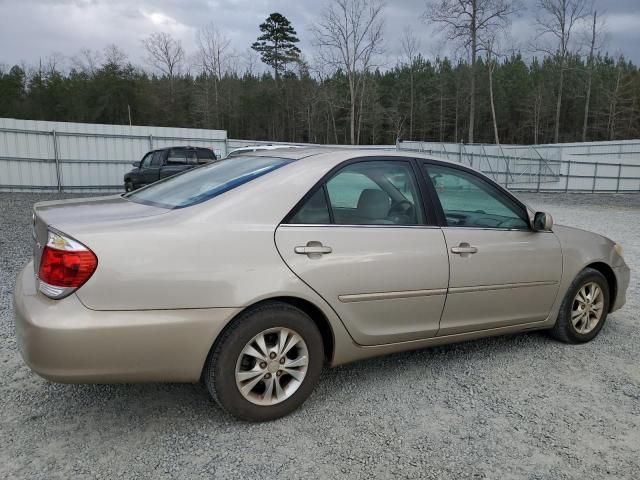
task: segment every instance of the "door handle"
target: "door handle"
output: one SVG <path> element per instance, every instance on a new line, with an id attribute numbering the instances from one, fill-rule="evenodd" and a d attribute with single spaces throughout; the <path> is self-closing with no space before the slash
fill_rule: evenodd
<path id="1" fill-rule="evenodd" d="M 477 253 L 478 249 L 465 242 L 461 242 L 457 247 L 452 247 L 451 249 L 451 253 L 458 254 L 459 254 L 464 257 L 468 256 L 468 255 Z"/>
<path id="2" fill-rule="evenodd" d="M 332 253 L 332 248 L 327 246 L 317 245 L 310 245 L 306 246 L 296 246 L 294 249 L 295 253 L 300 254 L 327 254 Z"/>
<path id="3" fill-rule="evenodd" d="M 304 246 L 298 246 L 294 247 L 294 252 L 297 254 L 306 254 L 310 258 L 319 258 L 323 255 L 332 253 L 332 247 L 322 245 L 322 243 L 318 241 L 310 241 Z"/>

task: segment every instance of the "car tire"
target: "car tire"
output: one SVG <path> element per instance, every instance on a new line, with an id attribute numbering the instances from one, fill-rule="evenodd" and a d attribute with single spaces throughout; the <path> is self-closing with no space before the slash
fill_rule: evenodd
<path id="1" fill-rule="evenodd" d="M 269 302 L 249 309 L 239 315 L 222 333 L 212 349 L 205 367 L 204 382 L 213 399 L 228 413 L 242 420 L 256 422 L 273 420 L 289 414 L 300 406 L 310 395 L 320 375 L 324 361 L 324 352 L 322 336 L 313 320 L 303 311 L 291 305 L 280 302 Z M 306 366 L 302 365 L 306 356 Z"/>
<path id="2" fill-rule="evenodd" d="M 577 275 L 570 286 L 561 305 L 555 325 L 549 332 L 553 338 L 566 343 L 575 344 L 588 342 L 597 336 L 606 321 L 610 303 L 610 294 L 608 282 L 602 273 L 592 268 L 586 268 Z M 596 293 L 598 288 L 601 293 Z M 582 299 L 588 300 L 583 303 Z"/>
<path id="3" fill-rule="evenodd" d="M 134 190 L 132 182 L 129 181 L 125 181 L 124 186 L 125 192 L 130 192 Z"/>

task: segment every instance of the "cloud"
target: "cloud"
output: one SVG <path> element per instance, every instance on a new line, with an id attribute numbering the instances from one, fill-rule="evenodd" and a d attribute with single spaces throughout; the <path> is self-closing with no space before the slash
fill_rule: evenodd
<path id="1" fill-rule="evenodd" d="M 22 62 L 33 64 L 55 52 L 68 56 L 74 55 L 82 48 L 100 50 L 110 44 L 116 44 L 127 53 L 133 62 L 142 65 L 144 56 L 141 40 L 153 32 L 163 30 L 178 38 L 189 53 L 196 49 L 196 31 L 212 21 L 232 40 L 233 47 L 239 52 L 245 51 L 259 34 L 258 26 L 271 12 L 278 11 L 289 18 L 298 32 L 303 52 L 308 59 L 313 57 L 310 28 L 330 0 L 59 0 L 0 0 L 0 63 L 9 65 Z M 386 31 L 386 46 L 385 65 L 394 65 L 401 54 L 401 39 L 403 31 L 409 24 L 420 41 L 422 52 L 426 57 L 451 53 L 451 45 L 436 34 L 434 28 L 423 23 L 420 18 L 427 0 L 387 0 L 385 13 Z M 607 27 L 610 33 L 607 48 L 611 53 L 621 53 L 640 65 L 640 2 L 636 0 L 595 0 L 596 8 L 607 17 Z M 535 0 L 526 0 L 527 9 L 515 20 L 511 36 L 514 42 L 524 48 L 528 45 L 536 10 Z"/>

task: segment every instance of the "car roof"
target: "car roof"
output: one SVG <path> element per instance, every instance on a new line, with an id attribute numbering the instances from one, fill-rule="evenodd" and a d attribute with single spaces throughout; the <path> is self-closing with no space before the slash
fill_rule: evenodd
<path id="1" fill-rule="evenodd" d="M 196 146 L 189 146 L 177 145 L 179 146 L 175 146 L 163 147 L 152 150 L 153 151 L 161 151 L 175 149 L 195 149 L 212 150 L 212 149 L 208 147 Z"/>
<path id="2" fill-rule="evenodd" d="M 358 147 L 327 147 L 319 146 L 317 147 L 307 147 L 292 149 L 285 148 L 272 150 L 266 150 L 251 152 L 247 152 L 250 156 L 273 157 L 284 158 L 292 160 L 301 160 L 309 158 L 320 159 L 326 161 L 330 159 L 334 162 L 337 163 L 354 158 L 365 157 L 384 157 L 413 158 L 431 159 L 440 162 L 456 165 L 460 165 L 459 163 L 440 158 L 434 157 L 424 153 L 413 151 L 399 151 L 391 148 L 389 149 Z"/>

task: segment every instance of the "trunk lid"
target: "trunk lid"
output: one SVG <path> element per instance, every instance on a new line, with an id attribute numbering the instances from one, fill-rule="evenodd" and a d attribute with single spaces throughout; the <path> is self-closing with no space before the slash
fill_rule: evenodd
<path id="1" fill-rule="evenodd" d="M 39 270 L 42 251 L 47 242 L 47 236 L 48 226 L 74 237 L 74 227 L 99 224 L 125 220 L 132 220 L 165 214 L 170 211 L 164 208 L 134 203 L 119 195 L 114 196 L 48 201 L 36 203 L 33 210 L 33 227 L 32 234 L 34 241 L 34 268 L 36 275 Z"/>

